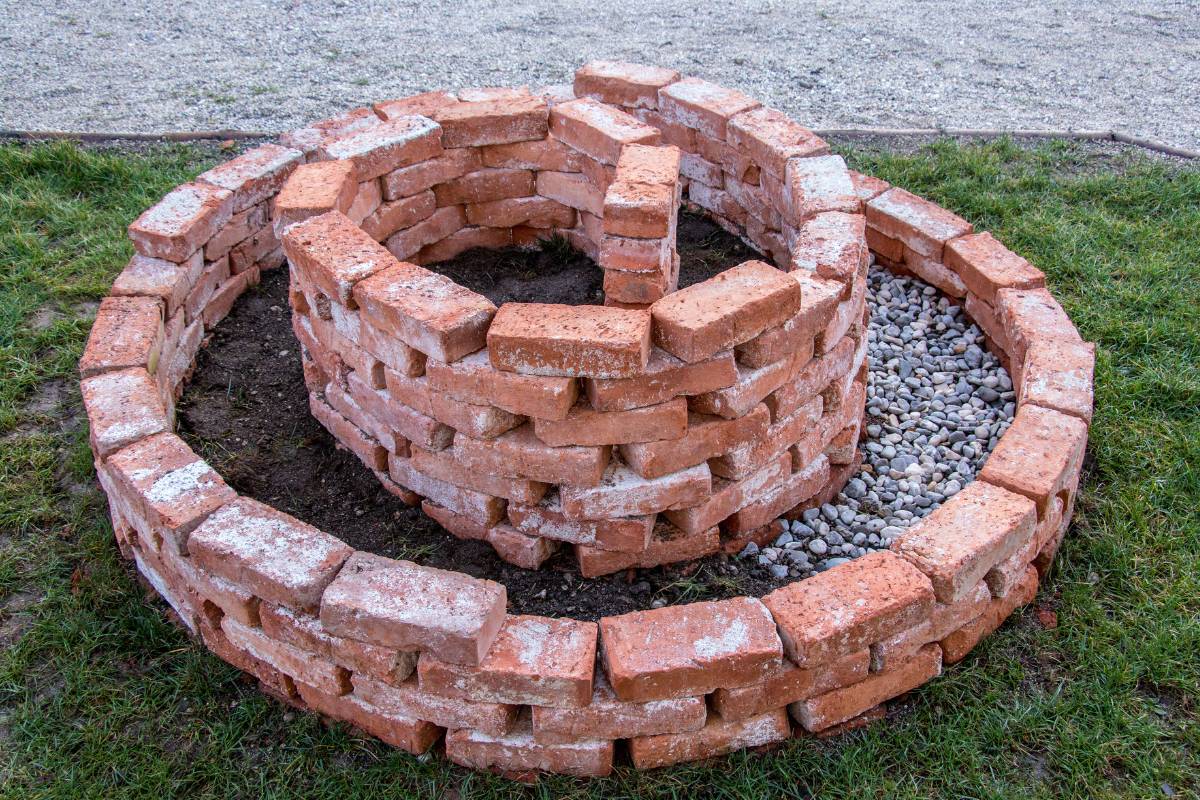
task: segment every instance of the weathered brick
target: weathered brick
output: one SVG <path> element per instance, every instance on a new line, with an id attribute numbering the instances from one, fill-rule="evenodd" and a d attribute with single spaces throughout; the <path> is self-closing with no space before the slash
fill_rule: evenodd
<path id="1" fill-rule="evenodd" d="M 915 565 L 930 579 L 937 599 L 943 603 L 953 603 L 972 590 L 992 567 L 1012 554 L 1032 537 L 1037 517 L 1035 504 L 1029 499 L 980 480 L 972 483 L 896 539 L 891 549 Z"/>
<path id="2" fill-rule="evenodd" d="M 233 192 L 233 213 L 243 211 L 275 195 L 292 172 L 303 161 L 303 152 L 271 143 L 264 143 L 199 175 L 196 180 Z"/>
<path id="3" fill-rule="evenodd" d="M 763 468 L 739 481 L 714 479 L 711 494 L 704 503 L 688 508 L 663 512 L 669 521 L 687 533 L 696 533 L 715 526 L 742 508 L 768 493 L 783 482 L 791 473 L 791 454 L 781 453 Z"/>
<path id="4" fill-rule="evenodd" d="M 238 498 L 213 513 L 193 531 L 188 542 L 189 550 L 203 568 L 253 592 L 259 597 L 294 608 L 312 609 L 320 602 L 321 594 L 353 551 L 341 541 L 311 526 L 250 498 Z"/>
<path id="5" fill-rule="evenodd" d="M 1008 346 L 1008 354 L 1013 363 L 1014 382 L 1020 382 L 1020 374 L 1018 365 L 1022 365 L 1029 348 L 1037 340 L 1081 341 L 1080 335 L 1062 307 L 1045 288 L 1037 289 L 1001 289 L 996 294 L 996 315 L 1003 327 Z"/>
<path id="6" fill-rule="evenodd" d="M 590 404 L 599 411 L 617 411 L 658 404 L 680 395 L 695 395 L 729 386 L 737 379 L 737 371 L 731 351 L 720 352 L 708 359 L 687 363 L 656 347 L 652 347 L 646 367 L 640 375 L 624 379 L 586 379 L 584 383 Z"/>
<path id="7" fill-rule="evenodd" d="M 165 432 L 141 440 L 111 455 L 106 463 L 122 493 L 136 510 L 141 521 L 170 544 L 176 552 L 187 552 L 187 536 L 212 513 L 237 496 L 216 472 L 173 433 Z"/>
<path id="8" fill-rule="evenodd" d="M 791 263 L 792 269 L 814 272 L 820 277 L 839 282 L 846 286 L 858 276 L 868 259 L 865 219 L 861 214 L 831 211 L 817 214 L 804 221 L 790 241 L 792 259 Z"/>
<path id="9" fill-rule="evenodd" d="M 526 504 L 536 504 L 541 501 L 548 487 L 546 483 L 520 478 L 507 477 L 468 468 L 454 457 L 452 450 L 433 452 L 417 447 L 412 447 L 411 464 L 414 469 L 437 479 L 486 494 Z"/>
<path id="10" fill-rule="evenodd" d="M 89 441 L 98 459 L 104 459 L 118 450 L 154 434 L 170 430 L 173 426 L 173 417 L 164 404 L 159 392 L 157 383 L 144 369 L 125 369 L 100 374 L 84 379 L 81 383 L 81 393 L 90 428 Z"/>
<path id="11" fill-rule="evenodd" d="M 433 117 L 442 127 L 442 145 L 451 148 L 501 144 L 545 138 L 548 130 L 548 103 L 541 97 L 523 96 L 445 106 L 433 112 Z"/>
<path id="12" fill-rule="evenodd" d="M 412 226 L 428 218 L 435 212 L 437 205 L 433 192 L 427 191 L 392 201 L 382 202 L 376 210 L 364 218 L 360 226 L 367 234 L 377 241 L 383 241 L 398 231 Z"/>
<path id="13" fill-rule="evenodd" d="M 759 404 L 741 418 L 729 419 L 695 413 L 689 414 L 686 433 L 680 438 L 655 442 L 641 442 L 621 445 L 621 454 L 627 464 L 642 477 L 653 479 L 697 465 L 739 446 L 757 440 L 766 432 L 770 415 L 765 405 Z"/>
<path id="14" fill-rule="evenodd" d="M 574 94 L 580 97 L 592 97 L 606 103 L 620 106 L 651 109 L 658 109 L 658 90 L 680 79 L 680 73 L 660 67 L 613 61 L 591 61 L 576 71 L 574 78 Z"/>
<path id="15" fill-rule="evenodd" d="M 334 211 L 294 224 L 284 233 L 283 246 L 293 267 L 303 273 L 306 281 L 344 306 L 355 307 L 352 292 L 357 283 L 398 263 L 388 251 L 342 213 Z"/>
<path id="16" fill-rule="evenodd" d="M 1038 571 L 1032 566 L 1027 566 L 1017 584 L 1003 597 L 994 598 L 985 611 L 972 620 L 946 636 L 939 643 L 942 650 L 944 663 L 953 664 L 963 659 L 978 642 L 999 628 L 1016 609 L 1031 602 L 1036 595 L 1038 584 Z"/>
<path id="17" fill-rule="evenodd" d="M 481 168 L 482 164 L 479 152 L 476 148 L 448 149 L 440 156 L 394 170 L 382 177 L 383 196 L 387 200 L 394 200 L 424 192 L 436 185 L 452 180 Z"/>
<path id="18" fill-rule="evenodd" d="M 137 252 L 146 256 L 182 263 L 224 226 L 233 213 L 233 192 L 203 183 L 184 183 L 172 190 L 155 205 L 141 214 L 127 229 Z"/>
<path id="19" fill-rule="evenodd" d="M 995 305 L 997 291 L 1004 288 L 1023 289 L 1043 288 L 1045 284 L 1045 275 L 1025 259 L 1007 249 L 987 231 L 960 237 L 947 242 L 944 252 L 945 266 L 956 273 L 970 291 L 989 304 Z"/>
<path id="20" fill-rule="evenodd" d="M 486 146 L 481 149 L 482 164 L 487 167 L 528 169 L 538 171 L 579 172 L 586 157 L 550 136 L 543 140 L 519 142 L 508 144 Z"/>
<path id="21" fill-rule="evenodd" d="M 370 107 L 358 107 L 327 119 L 311 123 L 306 127 L 282 134 L 278 141 L 284 146 L 300 150 L 310 159 L 323 142 L 340 137 L 352 132 L 381 124 L 381 120 Z"/>
<path id="22" fill-rule="evenodd" d="M 619 159 L 622 147 L 627 144 L 657 144 L 660 135 L 657 130 L 625 112 L 588 97 L 584 97 L 556 105 L 550 110 L 549 121 L 550 132 L 556 139 L 605 164 L 615 165 Z"/>
<path id="23" fill-rule="evenodd" d="M 591 701 L 598 626 L 594 623 L 561 618 L 509 615 L 485 657 L 476 666 L 466 666 L 444 662 L 425 653 L 417 664 L 421 690 L 432 693 L 489 702 L 558 707 L 581 707 Z"/>
<path id="24" fill-rule="evenodd" d="M 488 350 L 493 365 L 498 369 L 532 375 L 577 377 L 620 378 L 638 374 L 646 367 L 650 346 L 650 315 L 645 312 L 593 306 L 573 306 L 533 303 L 506 303 L 499 310 L 487 333 Z"/>
<path id="25" fill-rule="evenodd" d="M 546 376 L 529 376 L 499 370 L 492 366 L 488 352 L 482 349 L 449 365 L 432 359 L 426 365 L 429 384 L 434 388 L 465 401 L 476 403 L 488 402 L 513 413 L 548 419 L 564 419 L 578 398 L 578 384 L 573 378 Z"/>
<path id="26" fill-rule="evenodd" d="M 493 527 L 504 517 L 505 503 L 503 499 L 432 477 L 415 469 L 410 459 L 394 456 L 388 458 L 388 473 L 393 481 L 440 505 L 465 516 L 485 527 Z"/>
<path id="27" fill-rule="evenodd" d="M 503 736 L 492 736 L 479 731 L 465 728 L 451 731 L 446 735 L 446 755 L 449 760 L 461 766 L 476 769 L 493 769 L 514 772 L 539 771 L 588 777 L 602 777 L 611 773 L 615 742 L 607 740 L 590 740 L 559 744 L 543 744 L 535 741 L 529 715 L 523 713 L 511 732 Z"/>
<path id="28" fill-rule="evenodd" d="M 424 116 L 397 117 L 390 121 L 345 135 L 324 144 L 319 151 L 319 158 L 351 161 L 354 166 L 354 179 L 361 183 L 381 176 L 398 168 L 436 157 L 442 153 L 441 130 L 436 123 Z"/>
<path id="29" fill-rule="evenodd" d="M 815 495 L 829 480 L 830 471 L 827 457 L 822 454 L 795 471 L 775 487 L 729 516 L 722 524 L 722 533 L 735 535 L 756 529 L 767 524 Z"/>
<path id="30" fill-rule="evenodd" d="M 326 161 L 298 165 L 276 196 L 274 203 L 274 223 L 276 231 L 280 235 L 291 225 L 309 218 L 333 211 L 348 213 L 359 187 L 354 178 L 354 167 L 350 161 Z"/>
<path id="31" fill-rule="evenodd" d="M 599 739 L 604 740 L 696 731 L 704 726 L 706 715 L 704 698 L 698 696 L 652 701 L 641 703 L 618 700 L 602 671 L 596 671 L 591 699 L 587 705 L 574 708 L 532 707 L 532 727 L 535 740 L 543 744 L 560 744 Z"/>
<path id="32" fill-rule="evenodd" d="M 874 674 L 857 683 L 794 703 L 789 708 L 794 718 L 808 731 L 817 732 L 852 719 L 880 703 L 912 690 L 941 674 L 942 654 L 938 646 L 930 645 L 921 649 L 910 658 L 886 671 Z"/>
<path id="33" fill-rule="evenodd" d="M 139 297 L 109 296 L 102 299 L 79 365 L 81 376 L 87 377 L 111 370 L 140 368 L 150 373 L 156 373 L 164 338 L 164 326 L 162 304 L 156 297 Z"/>
<path id="34" fill-rule="evenodd" d="M 1021 375 L 1019 399 L 1022 404 L 1028 403 L 1053 409 L 1089 422 L 1092 418 L 1095 351 L 1095 344 L 1059 339 L 1036 339 L 1027 348 Z"/>
<path id="35" fill-rule="evenodd" d="M 459 229 L 440 240 L 422 247 L 416 256 L 412 257 L 412 261 L 423 264 L 431 264 L 452 259 L 462 253 L 474 248 L 495 249 L 508 248 L 512 243 L 511 231 L 506 228 L 491 228 L 470 226 Z M 461 209 L 456 206 L 455 210 Z"/>
<path id="36" fill-rule="evenodd" d="M 825 155 L 828 151 L 828 145 L 817 135 L 792 120 L 780 111 L 765 106 L 736 115 L 727 124 L 727 138 L 730 144 L 745 151 L 753 162 L 762 169 L 783 178 L 787 161 L 792 158 Z"/>
<path id="37" fill-rule="evenodd" d="M 322 597 L 320 617 L 323 625 L 333 634 L 403 649 L 418 648 L 446 661 L 477 665 L 485 656 L 504 620 L 506 592 L 502 585 L 456 573 L 359 553 L 348 561 Z"/>
<path id="38" fill-rule="evenodd" d="M 889 552 L 874 552 L 804 580 L 792 583 L 765 596 L 762 600 L 776 619 L 787 656 L 799 667 L 811 668 L 864 648 L 872 642 L 885 638 L 927 619 L 933 607 L 934 594 L 928 578 L 905 560 Z"/>
<path id="39" fill-rule="evenodd" d="M 868 226 L 891 238 L 903 242 L 906 247 L 924 256 L 942 261 L 944 247 L 947 241 L 973 232 L 971 224 L 937 205 L 902 189 L 892 188 L 866 203 L 866 215 Z"/>
<path id="40" fill-rule="evenodd" d="M 480 202 L 473 202 L 466 207 L 467 220 L 474 225 L 479 225 L 504 228 L 522 225 L 539 228 L 570 228 L 574 226 L 576 217 L 575 210 L 554 200 L 538 196 L 523 196 Z"/>
<path id="41" fill-rule="evenodd" d="M 485 343 L 485 335 L 496 309 L 485 297 L 460 286 L 447 277 L 410 264 L 395 264 L 354 285 L 354 299 L 363 310 L 365 321 L 396 336 L 410 346 L 437 360 L 449 363 L 482 348 Z"/>
<path id="42" fill-rule="evenodd" d="M 866 175 L 850 169 L 850 177 L 856 193 L 864 203 L 869 201 L 891 188 L 890 184 L 883 180 L 873 176 Z"/>
<path id="43" fill-rule="evenodd" d="M 377 103 L 372 106 L 376 114 L 385 122 L 398 118 L 416 115 L 428 117 L 441 108 L 458 104 L 460 100 L 450 93 L 443 91 L 431 91 L 396 99 Z"/>
<path id="44" fill-rule="evenodd" d="M 722 686 L 740 686 L 760 681 L 781 663 L 782 650 L 772 617 L 757 599 L 740 597 L 727 600 L 687 604 L 603 618 L 600 625 L 605 672 L 617 696 L 623 700 L 640 702 L 706 693 Z"/>
<path id="45" fill-rule="evenodd" d="M 533 419 L 534 431 L 538 438 L 552 447 L 575 445 L 587 446 L 614 445 L 636 442 L 678 439 L 685 434 L 688 426 L 687 402 L 681 397 L 656 405 L 623 411 L 599 412 L 584 403 L 577 404 L 565 418 L 560 420 Z"/>
<path id="46" fill-rule="evenodd" d="M 455 437 L 450 454 L 467 468 L 488 471 L 492 474 L 526 478 L 554 484 L 566 483 L 575 486 L 595 486 L 600 483 L 611 454 L 611 447 L 550 447 L 537 438 L 531 425 L 527 424 L 505 433 L 495 439 L 483 440 L 461 435 Z"/>
<path id="47" fill-rule="evenodd" d="M 328 388 L 324 396 L 314 392 L 309 393 L 309 407 L 311 415 L 328 430 L 336 441 L 336 445 L 347 449 L 360 459 L 367 468 L 380 473 L 387 468 L 388 451 L 382 442 L 361 428 L 345 415 L 333 407 L 329 401 L 335 395 Z"/>
<path id="48" fill-rule="evenodd" d="M 538 195 L 551 199 L 582 212 L 586 212 L 601 218 L 604 211 L 604 192 L 598 188 L 583 174 L 576 172 L 540 171 L 536 177 L 536 191 Z"/>
<path id="49" fill-rule="evenodd" d="M 609 235 L 644 239 L 673 238 L 677 206 L 677 190 L 675 185 L 638 183 L 619 178 L 608 187 L 605 196 L 603 230 Z"/>
<path id="50" fill-rule="evenodd" d="M 510 503 L 508 507 L 508 520 L 515 528 L 523 533 L 570 543 L 586 545 L 605 550 L 639 553 L 645 551 L 649 543 L 655 520 L 653 515 L 646 515 L 587 520 L 569 518 L 563 512 L 557 492 L 548 495 L 537 505 Z"/>
<path id="51" fill-rule="evenodd" d="M 434 418 L 471 437 L 487 439 L 495 437 L 522 424 L 526 418 L 491 405 L 479 405 L 462 401 L 440 392 L 433 392 L 432 397 L 432 410 Z"/>
<path id="52" fill-rule="evenodd" d="M 142 297 L 157 299 L 162 305 L 168 318 L 173 317 L 183 306 L 192 287 L 199 279 L 204 267 L 203 253 L 198 249 L 187 261 L 181 264 L 135 254 L 114 281 L 109 291 L 111 296 Z"/>
<path id="53" fill-rule="evenodd" d="M 273 228 L 268 227 L 268 203 L 263 202 L 234 214 L 222 229 L 207 242 L 203 249 L 204 259 L 211 261 L 231 252 L 235 247 L 261 231 L 265 227 L 272 231 L 272 240 L 277 247 L 279 241 L 273 237 Z M 249 253 L 249 248 L 239 248 L 239 264 L 243 266 Z M 261 236 L 257 238 L 264 243 L 267 239 Z"/>
<path id="54" fill-rule="evenodd" d="M 560 493 L 564 512 L 571 518 L 584 519 L 598 519 L 652 514 L 671 508 L 682 508 L 701 503 L 711 490 L 711 475 L 706 465 L 702 464 L 655 479 L 645 479 L 620 461 L 614 460 L 606 469 L 598 485 L 593 486 L 571 485 L 563 486 Z"/>
<path id="55" fill-rule="evenodd" d="M 525 569 L 537 569 L 557 550 L 559 542 L 523 533 L 502 522 L 488 528 L 474 520 L 427 501 L 422 501 L 422 511 L 457 538 L 484 541 L 491 545 L 501 559 Z"/>
<path id="56" fill-rule="evenodd" d="M 290 676 L 299 682 L 314 687 L 327 694 L 336 696 L 348 693 L 350 689 L 349 672 L 328 660 L 267 636 L 260 629 L 249 627 L 226 616 L 221 622 L 221 628 L 232 644 Z"/>
<path id="57" fill-rule="evenodd" d="M 762 746 L 785 740 L 792 734 L 786 710 L 781 707 L 757 716 L 736 720 L 725 720 L 717 713 L 711 713 L 703 729 L 696 732 L 672 733 L 631 739 L 629 744 L 634 766 L 640 769 L 650 769 L 719 756 L 742 749 Z"/>
<path id="58" fill-rule="evenodd" d="M 331 635 L 324 628 L 316 616 L 271 603 L 263 603 L 258 608 L 262 630 L 267 636 L 336 663 L 364 678 L 369 675 L 371 681 L 385 681 L 389 684 L 399 685 L 411 676 L 416 666 L 418 653 L 379 646 Z"/>
<path id="59" fill-rule="evenodd" d="M 1074 484 L 1081 467 L 1087 440 L 1087 425 L 1080 419 L 1049 409 L 1027 404 L 1020 407 L 1012 424 L 990 455 L 979 477 L 989 482 L 1032 499 L 1038 505 L 1039 517 L 1044 517 L 1053 497 Z"/>
<path id="60" fill-rule="evenodd" d="M 341 696 L 330 695 L 298 682 L 297 687 L 305 703 L 314 710 L 330 717 L 350 723 L 390 745 L 415 754 L 425 753 L 441 736 L 443 729 L 429 722 L 389 712 L 368 703 L 352 694 Z"/>
<path id="61" fill-rule="evenodd" d="M 528 170 L 497 168 L 484 168 L 437 185 L 433 187 L 438 206 L 485 202 L 517 197 L 526 197 L 534 194 L 534 179 L 533 172 Z"/>
<path id="62" fill-rule="evenodd" d="M 683 561 L 689 561 L 715 554 L 720 548 L 719 530 L 715 527 L 688 534 L 661 518 L 656 521 L 648 546 L 641 552 L 622 552 L 602 549 L 584 544 L 575 544 L 575 553 L 581 575 L 586 578 L 596 577 L 635 567 L 645 569 Z"/>
<path id="63" fill-rule="evenodd" d="M 736 347 L 737 360 L 749 368 L 764 367 L 792 355 L 797 369 L 801 368 L 813 355 L 812 349 L 816 335 L 828 325 L 838 305 L 838 299 L 842 292 L 842 285 L 836 281 L 825 279 L 804 271 L 799 270 L 789 273 L 800 285 L 802 300 L 800 310 L 793 316 L 778 326 L 768 329 L 754 338 Z"/>
<path id="64" fill-rule="evenodd" d="M 861 203 L 854 191 L 844 160 L 839 156 L 830 155 L 788 160 L 786 165 L 785 192 L 789 222 L 795 226 L 818 214 L 829 212 L 846 212 L 855 215 L 860 209 Z"/>
<path id="65" fill-rule="evenodd" d="M 527 85 L 513 87 L 469 87 L 457 90 L 458 99 L 467 103 L 475 103 L 506 99 L 513 99 L 531 96 L 531 93 Z"/>
<path id="66" fill-rule="evenodd" d="M 659 89 L 659 109 L 661 114 L 668 119 L 720 140 L 725 140 L 727 122 L 738 114 L 760 106 L 757 101 L 735 90 L 725 88 L 699 78 L 687 77 Z"/>
<path id="67" fill-rule="evenodd" d="M 693 411 L 708 414 L 714 414 L 732 420 L 748 414 L 766 398 L 794 377 L 798 369 L 812 358 L 807 345 L 802 349 L 785 353 L 781 359 L 757 368 L 751 368 L 738 364 L 738 380 L 731 386 L 694 396 L 688 404 Z"/>
<path id="68" fill-rule="evenodd" d="M 352 678 L 354 695 L 370 705 L 389 713 L 405 717 L 426 720 L 438 726 L 452 729 L 471 728 L 493 736 L 504 735 L 514 727 L 519 709 L 515 706 L 491 702 L 482 702 L 432 693 L 421 689 L 415 675 L 400 684 L 386 683 L 361 674 L 354 674 Z"/>
<path id="69" fill-rule="evenodd" d="M 713 710 L 727 721 L 740 720 L 770 712 L 783 706 L 858 682 L 867 676 L 870 663 L 870 652 L 865 649 L 844 656 L 830 663 L 810 669 L 801 669 L 785 661 L 759 682 L 741 687 L 719 688 L 711 695 Z"/>

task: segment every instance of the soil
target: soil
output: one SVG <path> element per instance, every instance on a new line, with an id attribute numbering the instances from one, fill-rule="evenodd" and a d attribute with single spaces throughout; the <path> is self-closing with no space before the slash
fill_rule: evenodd
<path id="1" fill-rule="evenodd" d="M 349 452 L 338 448 L 329 433 L 310 415 L 296 341 L 290 327 L 286 270 L 265 272 L 260 286 L 242 296 L 200 353 L 194 374 L 178 406 L 179 434 L 237 490 L 341 538 L 357 549 L 498 581 L 507 587 L 509 612 L 592 619 L 681 602 L 765 594 L 781 583 L 720 555 L 681 565 L 627 571 L 591 580 L 579 576 L 570 546 L 565 545 L 537 571 L 526 570 L 504 563 L 486 543 L 456 539 L 416 508 L 407 506 L 382 488 L 373 473 Z M 552 244 L 539 251 L 470 251 L 433 268 L 500 302 L 525 298 L 575 304 L 594 302 L 602 271 L 587 257 Z M 704 218 L 680 214 L 678 243 L 681 260 L 681 286 L 700 281 L 759 254 Z"/>

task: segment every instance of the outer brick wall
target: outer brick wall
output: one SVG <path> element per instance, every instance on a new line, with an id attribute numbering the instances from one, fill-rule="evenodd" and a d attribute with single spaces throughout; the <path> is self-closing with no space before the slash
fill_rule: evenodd
<path id="1" fill-rule="evenodd" d="M 602 775 L 612 768 L 615 741 L 625 739 L 637 767 L 658 767 L 878 719 L 880 704 L 933 678 L 1032 598 L 1071 520 L 1090 418 L 1093 356 L 1030 264 L 944 209 L 847 169 L 811 132 L 738 92 L 658 68 L 598 61 L 579 70 L 574 91 L 482 90 L 430 93 L 358 109 L 283 136 L 179 187 L 129 226 L 137 255 L 115 283 L 80 362 L 93 451 L 119 545 L 195 636 L 282 701 L 344 720 L 404 750 L 423 753 L 445 734 L 447 757 L 475 768 Z M 879 262 L 917 274 L 963 302 L 1015 377 L 1018 415 L 978 480 L 885 552 L 851 562 L 766 596 L 667 608 L 589 623 L 509 615 L 502 585 L 354 551 L 319 530 L 236 494 L 173 433 L 173 408 L 208 333 L 264 270 L 291 261 L 291 300 L 314 414 L 398 496 L 424 507 L 456 535 L 485 539 L 505 558 L 532 569 L 563 543 L 574 546 L 585 574 L 689 559 L 771 534 L 755 525 L 830 498 L 854 469 L 852 447 L 863 406 L 864 306 L 868 243 Z M 549 342 L 534 313 L 511 314 L 496 334 L 491 303 L 418 266 L 476 246 L 528 245 L 559 231 L 605 268 L 609 307 L 557 311 L 578 335 L 565 344 Z M 675 216 L 681 201 L 702 209 L 786 270 L 749 263 L 715 280 L 676 292 Z"/>

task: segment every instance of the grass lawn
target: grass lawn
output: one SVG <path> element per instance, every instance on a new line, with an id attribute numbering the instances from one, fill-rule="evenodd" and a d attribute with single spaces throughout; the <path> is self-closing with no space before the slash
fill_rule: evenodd
<path id="1" fill-rule="evenodd" d="M 1098 342 L 1097 410 L 1076 521 L 1039 599 L 940 679 L 914 693 L 883 724 L 834 740 L 796 739 L 773 752 L 642 774 L 622 768 L 609 780 L 589 783 L 550 777 L 530 787 L 460 770 L 439 759 L 417 759 L 275 704 L 166 621 L 163 602 L 148 598 L 113 544 L 103 497 L 94 483 L 74 370 L 97 302 L 130 254 L 123 226 L 145 207 L 220 156 L 212 148 L 156 147 L 133 153 L 55 145 L 0 145 L 0 798 L 64 797 L 229 798 L 274 797 L 644 797 L 1182 797 L 1200 791 L 1200 169 L 1053 141 L 1030 149 L 1001 141 L 983 145 L 940 142 L 905 154 L 867 147 L 843 148 L 858 167 L 928 197 L 987 229 L 1039 266 L 1085 338 Z"/>

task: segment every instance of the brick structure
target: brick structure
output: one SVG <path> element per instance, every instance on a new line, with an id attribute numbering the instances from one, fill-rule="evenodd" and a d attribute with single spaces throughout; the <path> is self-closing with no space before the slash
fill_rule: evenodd
<path id="1" fill-rule="evenodd" d="M 434 92 L 357 109 L 285 135 L 175 189 L 129 227 L 137 254 L 116 281 L 80 363 L 93 452 L 118 544 L 194 635 L 285 702 L 348 722 L 398 747 L 423 753 L 444 737 L 447 758 L 474 768 L 607 775 L 621 739 L 637 768 L 651 768 L 771 744 L 795 733 L 837 731 L 882 716 L 880 705 L 936 676 L 1032 598 L 1071 520 L 1091 415 L 1093 348 L 1082 340 L 1034 267 L 955 215 L 898 188 L 848 170 L 813 133 L 743 94 L 661 68 L 596 61 L 578 71 L 573 91 L 477 90 Z M 964 304 L 1015 377 L 1019 413 L 977 481 L 897 540 L 894 547 L 755 598 L 698 603 L 585 622 L 508 614 L 504 586 L 356 551 L 326 533 L 236 493 L 174 433 L 174 407 L 207 335 L 261 272 L 290 261 L 293 319 L 314 415 L 398 496 L 423 508 L 455 535 L 489 541 L 503 558 L 533 569 L 558 546 L 572 545 L 584 576 L 691 559 L 751 542 L 776 515 L 830 498 L 850 474 L 865 395 L 865 277 L 871 252 L 885 266 L 918 274 Z M 473 247 L 531 244 L 556 231 L 594 257 L 605 271 L 606 307 L 500 307 L 422 266 Z M 677 292 L 676 215 L 681 202 L 702 210 L 781 267 L 750 261 L 705 283 Z"/>

